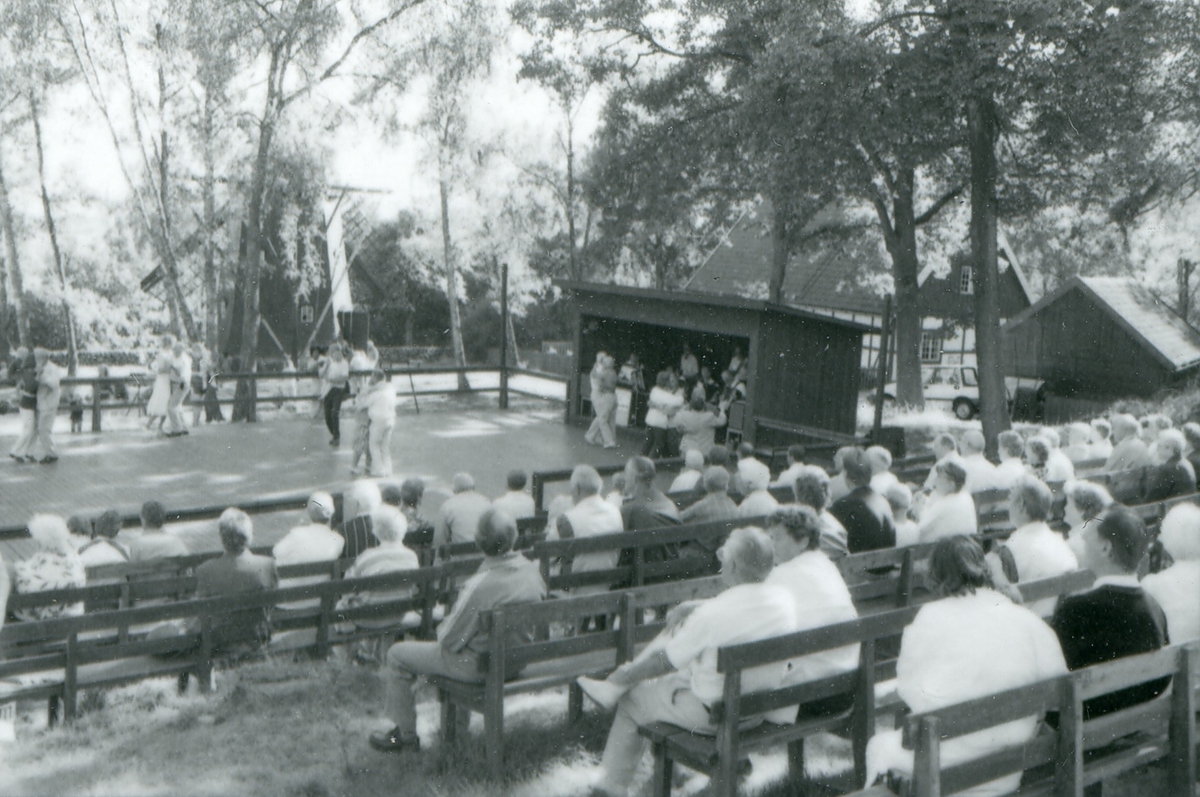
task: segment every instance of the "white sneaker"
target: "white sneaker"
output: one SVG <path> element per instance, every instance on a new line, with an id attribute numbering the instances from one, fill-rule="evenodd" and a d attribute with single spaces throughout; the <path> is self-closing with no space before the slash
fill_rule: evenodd
<path id="1" fill-rule="evenodd" d="M 630 687 L 613 683 L 608 680 L 602 680 L 585 677 L 578 677 L 576 682 L 587 696 L 598 705 L 608 711 L 613 711 L 621 697 L 629 691 Z"/>

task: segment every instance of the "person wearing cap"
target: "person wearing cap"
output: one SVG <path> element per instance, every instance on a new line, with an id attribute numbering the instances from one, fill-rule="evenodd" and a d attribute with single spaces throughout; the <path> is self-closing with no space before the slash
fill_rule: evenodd
<path id="1" fill-rule="evenodd" d="M 481 614 L 501 606 L 537 602 L 545 598 L 546 588 L 536 563 L 512 550 L 517 537 L 516 522 L 502 512 L 490 507 L 480 515 L 474 539 L 485 557 L 477 570 L 463 585 L 454 604 L 437 628 L 437 641 L 405 641 L 395 644 L 388 650 L 382 672 L 385 714 L 394 725 L 388 730 L 371 734 L 368 742 L 376 751 L 401 753 L 419 751 L 421 746 L 416 729 L 415 679 L 424 675 L 438 675 L 469 683 L 483 681 L 478 659 L 489 650 L 488 633 L 480 622 Z M 514 632 L 514 642 L 528 642 L 532 637 L 528 632 Z"/>
<path id="2" fill-rule="evenodd" d="M 576 679 L 585 694 L 600 706 L 615 713 L 600 764 L 600 777 L 592 794 L 622 797 L 626 794 L 649 743 L 638 729 L 660 721 L 712 736 L 717 731 L 708 710 L 722 698 L 725 676 L 716 669 L 716 651 L 723 646 L 761 640 L 788 633 L 798 628 L 795 600 L 787 588 L 767 583 L 775 561 L 771 539 L 760 528 L 748 527 L 734 530 L 720 550 L 722 592 L 709 599 L 681 604 L 668 615 L 667 627 L 631 662 L 620 666 L 604 680 Z M 786 662 L 753 669 L 743 673 L 742 691 L 746 693 L 780 687 L 786 673 Z"/>
<path id="3" fill-rule="evenodd" d="M 475 490 L 475 482 L 471 473 L 461 472 L 453 475 L 452 484 L 454 495 L 442 504 L 435 525 L 433 544 L 435 548 L 450 544 L 472 542 L 481 517 L 492 505 L 488 498 Z"/>
<path id="4" fill-rule="evenodd" d="M 165 531 L 166 511 L 160 502 L 151 500 L 144 503 L 141 509 L 140 515 L 142 534 L 130 544 L 130 561 L 145 561 L 153 559 L 187 556 L 190 552 L 186 545 L 179 537 Z"/>
<path id="5" fill-rule="evenodd" d="M 272 552 L 277 567 L 327 561 L 331 562 L 340 558 L 346 543 L 345 538 L 329 526 L 334 510 L 334 500 L 328 492 L 319 491 L 311 495 L 306 506 L 307 523 L 294 527 L 273 546 Z M 280 587 L 286 588 L 321 583 L 330 579 L 330 575 L 315 575 L 281 580 Z M 281 609 L 299 609 L 318 605 L 318 600 L 280 604 Z"/>
<path id="6" fill-rule="evenodd" d="M 738 462 L 738 471 L 743 488 L 746 494 L 739 506 L 739 518 L 756 518 L 770 515 L 778 508 L 779 504 L 769 491 L 770 471 L 768 466 L 755 458 L 745 458 Z"/>

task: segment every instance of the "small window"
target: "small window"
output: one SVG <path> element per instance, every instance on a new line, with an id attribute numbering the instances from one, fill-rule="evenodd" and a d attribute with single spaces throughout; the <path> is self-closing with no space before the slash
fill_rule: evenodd
<path id="1" fill-rule="evenodd" d="M 924 332 L 921 337 L 920 348 L 920 358 L 922 363 L 937 363 L 941 362 L 942 356 L 942 339 L 941 335 L 935 332 Z"/>
<path id="2" fill-rule="evenodd" d="M 312 324 L 314 320 L 314 309 L 312 305 L 308 304 L 304 304 L 300 306 L 300 323 L 305 324 Z"/>
<path id="3" fill-rule="evenodd" d="M 977 373 L 974 368 L 962 368 L 963 384 L 969 387 L 978 387 Z"/>
<path id="4" fill-rule="evenodd" d="M 971 295 L 974 293 L 973 276 L 973 269 L 969 266 L 962 266 L 960 272 L 960 293 L 964 295 Z"/>

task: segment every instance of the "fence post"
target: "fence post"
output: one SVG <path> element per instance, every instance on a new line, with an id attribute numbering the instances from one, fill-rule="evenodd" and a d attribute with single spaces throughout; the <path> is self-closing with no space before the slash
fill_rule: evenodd
<path id="1" fill-rule="evenodd" d="M 92 407 L 91 432 L 101 432 L 101 382 L 98 380 L 92 383 L 93 388 L 92 397 Z"/>
<path id="2" fill-rule="evenodd" d="M 505 410 L 509 408 L 508 378 L 508 329 L 509 319 L 508 296 L 508 264 L 504 262 L 501 266 L 501 320 L 502 324 L 500 350 L 500 377 L 499 408 Z"/>
<path id="3" fill-rule="evenodd" d="M 533 472 L 531 479 L 531 489 L 532 495 L 535 505 L 535 512 L 540 515 L 544 512 L 544 482 L 540 472 Z"/>

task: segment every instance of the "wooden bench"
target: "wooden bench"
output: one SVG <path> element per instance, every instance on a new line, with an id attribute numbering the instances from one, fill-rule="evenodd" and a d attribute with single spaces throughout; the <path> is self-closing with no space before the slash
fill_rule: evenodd
<path id="1" fill-rule="evenodd" d="M 744 754 L 786 744 L 789 750 L 789 766 L 797 776 L 802 771 L 804 739 L 821 730 L 850 734 L 856 778 L 865 779 L 865 745 L 874 732 L 878 716 L 903 709 L 895 695 L 876 697 L 876 685 L 896 678 L 896 659 L 883 643 L 900 635 L 921 607 L 911 606 L 858 618 L 852 621 L 747 644 L 721 648 L 718 652 L 718 671 L 726 674 L 723 699 L 712 707 L 709 713 L 718 730 L 715 736 L 704 736 L 664 723 L 655 723 L 639 731 L 651 741 L 655 757 L 654 794 L 658 797 L 669 797 L 674 761 L 712 775 L 714 795 L 732 797 L 736 792 L 736 767 Z M 860 660 L 857 671 L 812 682 L 742 696 L 739 682 L 745 670 L 859 642 Z M 788 706 L 832 697 L 837 695 L 853 703 L 853 708 L 841 713 L 782 726 L 767 722 L 749 730 L 738 730 L 744 719 Z M 1019 586 L 1023 599 L 1028 602 L 1086 587 L 1095 578 L 1089 572 L 1080 571 Z"/>
<path id="2" fill-rule="evenodd" d="M 266 591 L 91 613 L 80 616 L 8 624 L 0 634 L 0 642 L 8 658 L 0 664 L 0 680 L 23 677 L 33 682 L 0 695 L 0 703 L 36 698 L 56 698 L 62 701 L 65 720 L 74 718 L 77 690 L 125 683 L 159 675 L 195 674 L 204 687 L 211 672 L 214 653 L 226 625 L 221 619 L 270 611 L 276 604 L 317 599 L 318 606 L 284 613 L 271 624 L 276 631 L 302 631 L 285 650 L 306 649 L 323 656 L 333 646 L 385 634 L 392 626 L 361 628 L 350 625 L 356 621 L 403 617 L 415 612 L 425 621 L 446 582 L 456 576 L 464 565 L 452 565 Z M 393 591 L 411 588 L 412 595 L 346 609 L 336 608 L 340 597 L 365 591 Z M 200 632 L 157 638 L 147 630 L 166 623 L 189 624 Z"/>
<path id="3" fill-rule="evenodd" d="M 639 645 L 652 638 L 665 626 L 663 621 L 640 622 L 643 610 L 714 596 L 722 588 L 719 579 L 710 578 L 655 585 L 631 590 L 503 607 L 481 614 L 481 627 L 488 636 L 488 652 L 480 657 L 479 683 L 469 683 L 436 676 L 429 680 L 437 687 L 442 710 L 442 738 L 453 744 L 459 709 L 483 714 L 489 773 L 499 779 L 503 772 L 504 740 L 504 697 L 569 685 L 568 717 L 575 720 L 582 711 L 582 694 L 573 681 L 579 676 L 602 677 L 633 657 Z M 584 618 L 602 614 L 619 616 L 621 622 L 596 633 L 577 633 Z M 513 645 L 509 636 L 528 633 L 541 628 L 531 641 Z M 564 632 L 553 636 L 546 631 L 555 626 Z"/>
<path id="4" fill-rule="evenodd" d="M 710 708 L 710 716 L 717 729 L 715 736 L 705 736 L 665 723 L 654 723 L 638 731 L 650 740 L 655 761 L 653 788 L 655 797 L 669 797 L 674 763 L 679 762 L 712 776 L 711 792 L 718 797 L 731 797 L 737 792 L 737 764 L 748 753 L 787 744 L 790 768 L 802 772 L 804 739 L 822 730 L 850 734 L 856 773 L 865 778 L 865 747 L 875 728 L 875 683 L 881 677 L 894 677 L 894 662 L 881 673 L 876 656 L 876 641 L 899 635 L 918 611 L 916 606 L 872 615 L 847 622 L 750 643 L 723 647 L 717 653 L 717 670 L 725 675 L 723 698 Z M 741 689 L 742 674 L 747 670 L 770 664 L 782 665 L 791 659 L 856 643 L 860 645 L 860 665 L 850 672 L 820 680 L 742 695 Z M 828 716 L 804 719 L 785 726 L 766 721 L 752 728 L 741 729 L 743 721 L 776 709 L 840 696 L 853 707 Z"/>
<path id="5" fill-rule="evenodd" d="M 1195 725 L 1197 674 L 1200 670 L 1200 647 L 1169 647 L 1156 652 L 1096 665 L 1064 676 L 906 718 L 903 727 L 903 747 L 915 751 L 912 775 L 897 778 L 903 797 L 934 797 L 955 793 L 1020 771 L 1024 773 L 1019 794 L 1081 797 L 1085 789 L 1134 768 L 1165 759 L 1169 770 L 1170 794 L 1191 794 L 1196 784 L 1196 732 Z M 947 767 L 941 763 L 940 747 L 943 742 L 1021 718 L 1055 711 L 1059 720 L 1057 729 L 969 762 Z M 1169 691 L 1154 700 L 1085 721 L 1083 711 L 1084 701 L 1164 677 L 1174 678 Z M 858 794 L 891 794 L 878 788 Z"/>

